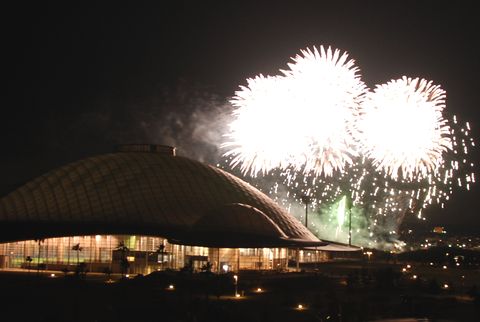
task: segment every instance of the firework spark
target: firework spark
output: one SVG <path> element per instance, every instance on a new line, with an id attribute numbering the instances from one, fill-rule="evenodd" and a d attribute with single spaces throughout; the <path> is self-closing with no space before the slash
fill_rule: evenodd
<path id="1" fill-rule="evenodd" d="M 275 183 L 260 188 L 268 192 L 272 198 L 295 214 L 295 205 L 302 205 L 301 196 L 310 195 L 309 212 L 318 214 L 312 216 L 310 229 L 320 237 L 346 242 L 347 235 L 337 233 L 341 231 L 347 231 L 345 220 L 338 220 L 338 210 L 346 196 L 351 201 L 353 209 L 353 240 L 357 245 L 380 248 L 394 245 L 386 242 L 379 236 L 390 236 L 394 241 L 398 234 L 398 229 L 405 216 L 417 215 L 418 219 L 425 220 L 423 210 L 433 205 L 444 207 L 452 197 L 456 189 L 469 189 L 475 181 L 474 163 L 470 161 L 469 152 L 476 146 L 470 134 L 470 124 L 458 122 L 455 116 L 448 122 L 451 124 L 449 137 L 452 143 L 452 149 L 444 152 L 441 163 L 435 171 L 422 178 L 418 177 L 414 180 L 403 178 L 393 178 L 388 174 L 377 169 L 370 159 L 363 157 L 358 158 L 340 174 L 334 177 L 317 177 L 311 174 L 306 175 L 290 169 L 283 171 L 278 170 L 271 173 L 273 179 L 264 183 Z M 301 222 L 303 212 L 298 210 L 297 214 Z"/>
<path id="2" fill-rule="evenodd" d="M 297 171 L 301 170 L 306 173 L 313 172 L 317 175 L 324 174 L 330 177 L 335 170 L 342 171 L 345 166 L 352 163 L 352 156 L 356 154 L 354 134 L 352 131 L 361 103 L 366 92 L 366 86 L 361 80 L 353 60 L 348 60 L 348 54 L 330 48 L 326 49 L 322 45 L 319 52 L 318 48 L 302 50 L 288 65 L 289 70 L 282 70 L 283 76 L 268 77 L 260 76 L 247 80 L 248 85 L 237 92 L 231 102 L 235 108 L 233 121 L 230 125 L 231 132 L 226 136 L 231 140 L 223 145 L 229 149 L 225 156 L 233 156 L 232 166 L 240 165 L 243 173 L 250 173 L 253 177 L 260 172 L 266 173 L 275 168 L 285 169 L 291 166 Z"/>
<path id="3" fill-rule="evenodd" d="M 450 128 L 442 114 L 445 107 L 445 91 L 439 87 L 423 79 L 402 77 L 402 79 L 394 80 L 382 85 L 378 85 L 373 91 L 368 93 L 362 107 L 362 111 L 357 123 L 360 133 L 360 141 L 364 148 L 364 154 L 373 160 L 374 165 L 380 170 L 384 171 L 394 179 L 401 177 L 413 180 L 415 176 L 425 177 L 438 169 L 443 160 L 442 154 L 453 147 L 450 138 Z"/>
<path id="4" fill-rule="evenodd" d="M 248 85 L 241 88 L 231 102 L 237 108 L 234 112 L 234 120 L 230 125 L 230 134 L 226 135 L 233 140 L 222 145 L 230 150 L 224 156 L 232 156 L 231 165 L 234 167 L 238 165 L 243 173 L 249 172 L 253 177 L 260 172 L 265 173 L 276 167 L 282 168 L 288 165 L 293 160 L 290 156 L 300 154 L 301 147 L 297 144 L 295 136 L 290 134 L 291 120 L 288 114 L 291 103 L 289 92 L 285 87 L 285 81 L 281 78 L 260 75 L 252 79 L 247 80 Z"/>
<path id="5" fill-rule="evenodd" d="M 392 244 L 381 236 L 390 236 L 394 240 L 398 234 L 399 225 L 407 214 L 414 214 L 423 221 L 422 209 L 435 204 L 443 206 L 450 199 L 456 186 L 468 190 L 475 181 L 474 164 L 469 161 L 469 152 L 475 145 L 469 123 L 460 124 L 455 116 L 449 122 L 443 115 L 445 107 L 445 91 L 425 79 L 403 77 L 378 86 L 368 93 L 358 74 L 358 69 L 346 53 L 321 47 L 301 51 L 279 76 L 259 76 L 247 80 L 247 85 L 239 90 L 231 102 L 235 108 L 228 136 L 230 141 L 224 144 L 230 166 L 254 177 L 259 173 L 265 174 L 262 178 L 257 178 L 253 184 L 289 210 L 303 222 L 302 199 L 305 195 L 311 197 L 307 207 L 319 216 L 313 216 L 310 228 L 319 238 L 332 238 L 345 243 L 345 217 L 347 200 L 353 230 L 352 241 L 358 245 L 382 248 Z"/>

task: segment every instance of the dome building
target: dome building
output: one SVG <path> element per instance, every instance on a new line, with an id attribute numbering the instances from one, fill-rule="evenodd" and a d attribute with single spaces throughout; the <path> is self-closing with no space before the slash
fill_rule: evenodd
<path id="1" fill-rule="evenodd" d="M 131 273 L 148 273 L 154 270 L 167 268 L 178 269 L 184 267 L 199 269 L 209 261 L 215 271 L 247 269 L 283 269 L 287 267 L 287 249 L 324 245 L 310 231 L 268 197 L 244 181 L 220 169 L 184 157 L 176 156 L 174 148 L 156 145 L 124 145 L 118 147 L 116 152 L 84 159 L 53 170 L 23 185 L 0 200 L 0 267 L 27 267 L 40 265 L 50 269 L 72 269 L 83 262 L 90 271 L 119 270 L 121 262 L 127 259 Z"/>

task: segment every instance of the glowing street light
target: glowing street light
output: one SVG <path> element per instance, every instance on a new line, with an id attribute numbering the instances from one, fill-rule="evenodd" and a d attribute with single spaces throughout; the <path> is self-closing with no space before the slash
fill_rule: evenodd
<path id="1" fill-rule="evenodd" d="M 368 261 L 370 261 L 371 255 L 374 253 L 372 251 L 368 251 L 364 253 L 368 256 Z"/>
<path id="2" fill-rule="evenodd" d="M 233 278 L 234 278 L 235 292 L 235 297 L 240 297 L 240 294 L 238 294 L 238 275 L 234 275 Z"/>

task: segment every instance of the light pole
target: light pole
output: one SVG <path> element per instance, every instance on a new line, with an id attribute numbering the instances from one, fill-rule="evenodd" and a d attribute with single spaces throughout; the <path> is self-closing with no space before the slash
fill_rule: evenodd
<path id="1" fill-rule="evenodd" d="M 348 245 L 351 246 L 352 238 L 352 203 L 351 199 L 347 196 L 344 196 L 345 204 L 344 211 L 348 212 L 348 222 L 349 220 L 348 227 Z"/>
<path id="2" fill-rule="evenodd" d="M 305 204 L 305 226 L 308 230 L 308 205 L 310 202 L 310 196 L 306 195 L 305 195 L 301 197 L 302 202 Z"/>
<path id="3" fill-rule="evenodd" d="M 233 278 L 234 278 L 235 292 L 235 297 L 239 297 L 238 290 L 238 275 L 234 275 Z"/>
<path id="4" fill-rule="evenodd" d="M 368 262 L 370 262 L 370 258 L 373 253 L 372 251 L 366 251 L 366 253 L 365 253 L 368 257 Z"/>
<path id="5" fill-rule="evenodd" d="M 351 213 L 351 209 L 352 208 L 348 207 L 349 217 L 349 238 L 348 245 L 351 246 L 352 232 L 352 228 Z"/>

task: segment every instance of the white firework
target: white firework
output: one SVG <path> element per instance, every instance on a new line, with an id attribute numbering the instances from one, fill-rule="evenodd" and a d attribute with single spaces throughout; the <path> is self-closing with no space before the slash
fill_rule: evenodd
<path id="1" fill-rule="evenodd" d="M 240 165 L 243 172 L 254 176 L 260 172 L 265 173 L 276 167 L 285 169 L 291 166 L 306 173 L 312 172 L 317 175 L 331 176 L 334 171 L 343 171 L 345 165 L 352 163 L 352 156 L 356 154 L 354 134 L 352 129 L 367 88 L 360 78 L 359 71 L 347 54 L 330 48 L 326 49 L 322 46 L 320 51 L 316 48 L 303 50 L 288 64 L 289 70 L 282 70 L 283 76 L 268 77 L 260 76 L 247 80 L 248 85 L 237 92 L 231 102 L 235 108 L 233 121 L 230 125 L 229 141 L 223 145 L 230 150 L 224 154 L 232 157 L 232 166 Z"/>
<path id="2" fill-rule="evenodd" d="M 231 101 L 235 108 L 230 126 L 229 141 L 222 146 L 229 149 L 225 154 L 233 167 L 238 166 L 243 173 L 255 176 L 259 173 L 269 174 L 255 181 L 278 202 L 291 210 L 302 204 L 305 196 L 310 196 L 310 202 L 304 206 L 322 215 L 323 225 L 344 224 L 344 220 L 330 222 L 327 217 L 337 202 L 348 197 L 361 220 L 354 230 L 361 236 L 368 236 L 365 246 L 372 247 L 377 241 L 376 233 L 394 235 L 398 234 L 398 226 L 407 214 L 415 214 L 424 221 L 422 211 L 432 204 L 444 206 L 452 196 L 455 185 L 468 190 L 475 183 L 474 164 L 469 161 L 468 152 L 476 145 L 470 136 L 470 123 L 458 124 L 455 116 L 450 124 L 444 116 L 446 92 L 425 79 L 404 77 L 376 87 L 373 91 L 366 93 L 366 87 L 360 78 L 358 69 L 345 53 L 327 48 L 301 50 L 280 76 L 259 76 L 247 80 L 247 86 L 241 87 Z M 309 228 L 319 234 L 319 226 L 312 222 Z"/>
<path id="3" fill-rule="evenodd" d="M 290 156 L 301 154 L 303 147 L 296 141 L 296 137 L 292 134 L 292 119 L 289 114 L 292 103 L 292 99 L 285 80 L 281 77 L 274 77 L 260 75 L 252 79 L 247 79 L 247 86 L 241 86 L 241 90 L 237 91 L 231 102 L 236 108 L 233 113 L 234 121 L 230 123 L 230 134 L 226 135 L 233 141 L 225 143 L 222 147 L 230 149 L 223 155 L 231 157 L 231 163 L 232 167 L 239 165 L 242 172 L 254 176 L 260 172 L 265 173 L 276 167 L 282 168 L 295 161 Z"/>
<path id="4" fill-rule="evenodd" d="M 435 172 L 443 162 L 443 153 L 451 149 L 450 128 L 442 114 L 445 107 L 445 91 L 431 82 L 423 79 L 404 77 L 381 85 L 377 85 L 375 89 L 367 94 L 357 124 L 359 132 L 359 140 L 363 147 L 363 154 L 372 159 L 377 169 L 383 171 L 394 179 L 401 178 L 412 180 L 425 177 Z"/>

